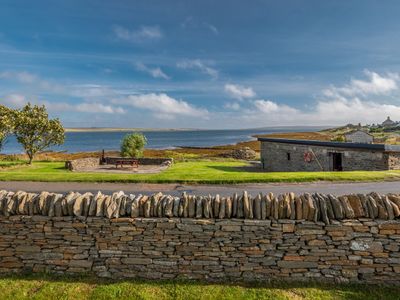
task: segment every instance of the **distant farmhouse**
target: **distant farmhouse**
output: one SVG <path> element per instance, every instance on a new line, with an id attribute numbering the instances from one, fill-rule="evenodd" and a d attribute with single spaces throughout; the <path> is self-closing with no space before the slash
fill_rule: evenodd
<path id="1" fill-rule="evenodd" d="M 400 170 L 400 146 L 393 145 L 362 143 L 351 143 L 302 140 L 267 138 L 257 138 L 261 143 L 261 158 L 262 168 L 266 171 L 273 172 L 286 171 L 290 172 L 303 171 L 343 171 L 366 170 Z"/>
<path id="2" fill-rule="evenodd" d="M 365 131 L 361 130 L 356 130 L 345 134 L 346 143 L 347 142 L 354 143 L 358 143 L 371 144 L 374 142 L 374 138 L 373 135 L 370 134 Z"/>
<path id="3" fill-rule="evenodd" d="M 397 122 L 392 121 L 390 118 L 390 116 L 388 116 L 386 120 L 383 122 L 382 122 L 381 126 L 384 127 L 392 127 L 397 125 Z"/>

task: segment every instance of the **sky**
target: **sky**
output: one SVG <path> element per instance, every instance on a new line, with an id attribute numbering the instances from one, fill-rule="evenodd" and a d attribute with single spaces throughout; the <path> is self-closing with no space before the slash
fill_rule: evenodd
<path id="1" fill-rule="evenodd" d="M 46 106 L 51 116 L 59 118 L 66 127 L 200 128 L 250 128 L 276 126 L 343 125 L 349 123 L 381 123 L 388 116 L 400 121 L 400 1 L 351 0 L 347 1 L 293 0 L 268 1 L 264 0 L 197 1 L 193 0 L 100 1 L 96 0 L 0 0 L 0 104 L 18 108 L 29 102 Z"/>

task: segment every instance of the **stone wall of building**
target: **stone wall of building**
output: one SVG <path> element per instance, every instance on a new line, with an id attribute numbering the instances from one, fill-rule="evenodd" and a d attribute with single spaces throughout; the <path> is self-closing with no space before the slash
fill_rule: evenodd
<path id="1" fill-rule="evenodd" d="M 342 165 L 344 171 L 363 170 L 377 170 L 400 169 L 400 161 L 396 164 L 394 159 L 392 164 L 388 164 L 388 154 L 381 151 L 361 150 L 355 150 L 343 148 L 333 148 L 318 146 L 297 145 L 273 142 L 261 142 L 261 159 L 265 170 L 270 172 L 289 171 L 333 171 L 332 153 L 342 153 Z M 304 158 L 304 153 L 311 153 L 312 157 L 311 161 L 306 162 Z"/>
<path id="2" fill-rule="evenodd" d="M 311 280 L 339 282 L 359 282 L 400 284 L 400 222 L 366 219 L 336 221 L 329 225 L 323 223 L 300 220 L 195 219 L 191 218 L 127 218 L 109 219 L 102 217 L 69 217 L 19 216 L 0 216 L 0 273 L 45 272 L 64 274 L 89 273 L 101 277 L 162 279 L 185 278 L 211 281 L 224 280 L 242 281 L 253 280 L 268 281 L 272 279 L 287 280 Z"/>
<path id="3" fill-rule="evenodd" d="M 393 153 L 387 153 L 388 157 L 388 165 L 390 170 L 400 170 L 400 153 L 391 152 Z"/>
<path id="4" fill-rule="evenodd" d="M 373 135 L 370 134 L 366 132 L 359 130 L 356 131 L 348 134 L 345 134 L 346 142 L 357 143 L 364 143 L 369 144 L 373 143 L 374 140 Z"/>

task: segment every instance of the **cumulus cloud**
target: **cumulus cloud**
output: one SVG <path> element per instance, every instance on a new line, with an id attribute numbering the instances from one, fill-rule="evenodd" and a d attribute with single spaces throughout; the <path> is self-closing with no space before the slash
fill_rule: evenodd
<path id="1" fill-rule="evenodd" d="M 226 93 L 232 97 L 236 99 L 241 100 L 249 98 L 252 98 L 256 96 L 256 94 L 251 87 L 245 87 L 240 85 L 230 84 L 225 84 L 224 88 Z"/>
<path id="2" fill-rule="evenodd" d="M 396 120 L 400 120 L 400 105 L 392 103 L 386 103 L 381 100 L 377 100 L 375 96 L 390 95 L 399 90 L 398 82 L 399 78 L 399 74 L 389 73 L 384 75 L 369 71 L 365 71 L 368 80 L 353 79 L 347 84 L 341 87 L 336 87 L 332 86 L 322 91 L 322 95 L 315 103 L 304 108 L 299 108 L 280 103 L 270 100 L 259 99 L 246 102 L 248 104 L 245 108 L 241 109 L 241 114 L 237 117 L 238 121 L 248 127 L 257 126 L 286 125 L 341 125 L 349 123 L 380 123 L 389 115 Z M 235 111 L 234 106 L 230 110 Z"/>
<path id="3" fill-rule="evenodd" d="M 243 118 L 243 122 L 253 122 L 252 126 L 283 125 L 341 125 L 349 123 L 381 123 L 389 115 L 396 120 L 400 120 L 400 106 L 392 104 L 382 104 L 377 102 L 358 99 L 341 99 L 321 100 L 317 101 L 315 105 L 311 106 L 306 109 L 300 109 L 290 106 L 282 104 L 269 100 L 259 100 L 251 101 L 251 106 L 244 110 L 239 118 Z"/>
<path id="4" fill-rule="evenodd" d="M 283 114 L 281 113 L 288 114 L 296 114 L 300 112 L 296 109 L 286 105 L 278 104 L 270 100 L 255 100 L 253 104 L 260 112 L 265 113 L 278 113 Z"/>
<path id="5" fill-rule="evenodd" d="M 227 102 L 229 103 L 225 103 L 224 106 L 225 109 L 237 111 L 241 109 L 241 107 L 239 103 L 235 102 Z"/>
<path id="6" fill-rule="evenodd" d="M 185 101 L 175 99 L 163 93 L 158 94 L 154 93 L 148 93 L 150 94 L 131 95 L 122 99 L 114 99 L 112 102 L 116 104 L 127 105 L 137 108 L 147 110 L 152 112 L 156 117 L 169 118 L 173 118 L 177 116 L 197 117 L 206 118 L 208 117 L 208 111 L 204 109 L 194 106 Z"/>
<path id="7" fill-rule="evenodd" d="M 177 67 L 183 69 L 194 69 L 199 71 L 204 74 L 208 75 L 213 78 L 216 79 L 218 76 L 218 71 L 210 66 L 209 65 L 208 63 L 202 60 L 198 59 L 195 59 L 191 60 L 183 60 L 177 63 Z"/>
<path id="8" fill-rule="evenodd" d="M 122 26 L 114 26 L 114 33 L 117 38 L 121 40 L 132 42 L 140 42 L 149 41 L 153 40 L 153 41 L 161 39 L 163 36 L 163 34 L 161 30 L 158 26 L 142 26 L 139 28 L 134 30 L 130 30 Z"/>
<path id="9" fill-rule="evenodd" d="M 170 77 L 162 71 L 160 67 L 153 68 L 149 67 L 144 64 L 139 62 L 139 63 L 136 64 L 136 69 L 140 71 L 142 71 L 150 75 L 155 78 L 160 78 L 168 80 Z"/>
<path id="10" fill-rule="evenodd" d="M 398 89 L 398 83 L 400 78 L 399 74 L 395 73 L 388 73 L 384 75 L 379 74 L 365 69 L 364 73 L 368 79 L 364 80 L 356 79 L 351 79 L 350 83 L 345 85 L 341 87 L 332 86 L 322 91 L 324 96 L 331 97 L 335 97 L 339 98 L 352 96 L 353 97 L 357 96 L 380 95 L 386 95 L 393 91 Z"/>
<path id="11" fill-rule="evenodd" d="M 319 122 L 329 124 L 329 122 L 333 124 L 341 123 L 342 124 L 350 122 L 356 123 L 360 122 L 367 123 L 381 123 L 389 115 L 396 120 L 400 120 L 400 106 L 392 104 L 379 103 L 375 101 L 361 100 L 357 98 L 352 99 L 340 99 L 324 101 L 320 101 L 317 103 L 314 115 Z"/>

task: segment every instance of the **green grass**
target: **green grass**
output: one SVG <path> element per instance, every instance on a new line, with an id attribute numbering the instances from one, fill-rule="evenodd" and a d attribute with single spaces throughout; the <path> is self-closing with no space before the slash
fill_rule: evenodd
<path id="1" fill-rule="evenodd" d="M 129 299 L 211 299 L 290 299 L 313 299 L 317 300 L 334 299 L 357 299 L 361 300 L 378 299 L 400 299 L 400 288 L 369 285 L 331 285 L 319 283 L 300 283 L 248 284 L 244 285 L 234 284 L 208 284 L 196 282 L 169 281 L 165 282 L 155 281 L 113 281 L 87 277 L 65 277 L 45 275 L 31 275 L 29 276 L 13 276 L 0 278 L 0 298 L 13 300 L 28 299 L 92 299 L 101 300 L 116 299 L 120 300 Z"/>
<path id="2" fill-rule="evenodd" d="M 32 165 L 17 166 L 0 170 L 0 181 L 14 181 L 81 182 L 138 182 L 161 183 L 213 183 L 217 184 L 224 183 L 251 183 L 274 182 L 299 182 L 322 181 L 370 181 L 393 180 L 400 180 L 400 171 L 364 171 L 342 172 L 276 172 L 272 173 L 264 172 L 253 172 L 245 170 L 246 163 L 238 161 L 231 161 L 199 160 L 198 161 L 182 162 L 177 163 L 167 170 L 158 174 L 123 174 L 101 173 L 89 173 L 71 172 L 65 169 L 63 162 L 36 162 Z"/>
<path id="3" fill-rule="evenodd" d="M 0 170 L 1 168 L 5 168 L 21 165 L 23 165 L 27 163 L 23 161 L 4 161 L 0 160 Z"/>

